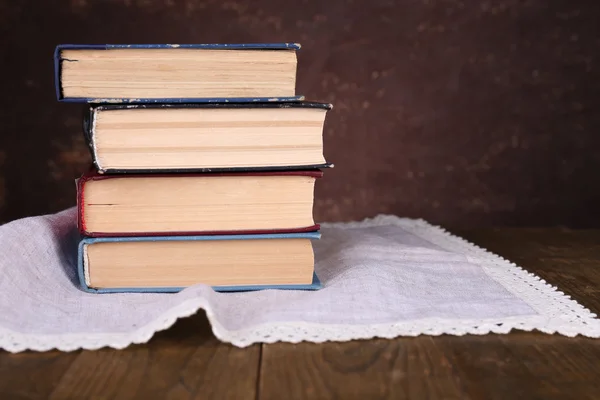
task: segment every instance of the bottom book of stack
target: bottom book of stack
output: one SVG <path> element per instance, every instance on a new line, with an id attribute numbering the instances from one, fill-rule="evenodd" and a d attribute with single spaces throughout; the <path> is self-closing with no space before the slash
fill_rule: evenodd
<path id="1" fill-rule="evenodd" d="M 195 284 L 203 283 L 211 286 L 217 291 L 245 291 L 265 289 L 281 289 L 314 290 L 319 289 L 321 285 L 314 271 L 314 256 L 311 240 L 320 239 L 320 232 L 301 233 L 198 236 L 165 236 L 84 238 L 79 244 L 78 270 L 81 286 L 86 291 L 95 293 L 142 292 L 176 292 Z"/>

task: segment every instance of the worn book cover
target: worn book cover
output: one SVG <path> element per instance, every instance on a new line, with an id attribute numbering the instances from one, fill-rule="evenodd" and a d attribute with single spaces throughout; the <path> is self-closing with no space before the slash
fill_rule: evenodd
<path id="1" fill-rule="evenodd" d="M 282 166 L 278 165 L 254 167 L 241 167 L 189 168 L 167 168 L 153 169 L 135 168 L 122 169 L 106 167 L 99 162 L 95 140 L 95 133 L 96 121 L 98 114 L 104 111 L 117 110 L 156 109 L 185 109 L 193 108 L 216 109 L 264 109 L 287 108 L 302 108 L 328 110 L 332 108 L 332 104 L 302 101 L 300 102 L 280 102 L 230 103 L 193 103 L 171 104 L 115 104 L 91 105 L 85 109 L 83 127 L 86 140 L 88 144 L 94 165 L 97 171 L 102 174 L 141 173 L 188 173 L 225 172 L 256 171 L 299 170 L 315 168 L 328 168 L 334 165 L 330 163 L 294 165 L 290 166 Z"/>
<path id="2" fill-rule="evenodd" d="M 316 240 L 320 238 L 320 232 L 308 232 L 306 233 L 270 234 L 252 235 L 232 235 L 210 236 L 193 236 L 175 237 L 171 236 L 159 237 L 117 237 L 95 238 L 83 238 L 78 247 L 78 273 L 80 285 L 84 291 L 92 293 L 154 292 L 177 292 L 183 290 L 185 287 L 156 287 L 106 288 L 93 288 L 88 285 L 89 279 L 89 273 L 86 252 L 87 246 L 94 243 L 119 242 L 147 242 L 192 241 L 231 240 L 284 239 L 307 239 Z M 321 283 L 316 274 L 317 273 L 313 273 L 313 279 L 312 283 L 304 285 L 263 285 L 241 286 L 213 286 L 214 290 L 221 292 L 252 291 L 266 289 L 303 290 L 317 290 L 321 288 Z"/>
<path id="3" fill-rule="evenodd" d="M 317 169 L 313 170 L 289 171 L 250 172 L 246 173 L 242 172 L 193 174 L 139 174 L 113 175 L 99 174 L 93 171 L 86 174 L 77 180 L 77 192 L 78 224 L 79 230 L 82 235 L 92 237 L 99 237 L 122 236 L 126 237 L 143 236 L 158 236 L 167 235 L 172 236 L 213 235 L 236 234 L 268 234 L 298 232 L 309 232 L 318 230 L 321 227 L 317 224 L 288 229 L 256 229 L 231 231 L 227 230 L 195 231 L 167 232 L 101 232 L 89 230 L 86 224 L 86 184 L 92 181 L 114 179 L 135 179 L 139 177 L 148 177 L 154 179 L 180 177 L 184 177 L 188 178 L 194 176 L 209 177 L 212 179 L 219 179 L 220 177 L 253 176 L 262 177 L 295 176 L 302 176 L 311 177 L 317 179 L 323 177 L 323 172 Z"/>
<path id="4" fill-rule="evenodd" d="M 61 60 L 61 51 L 66 50 L 100 50 L 123 49 L 196 49 L 219 50 L 299 50 L 301 46 L 296 43 L 259 43 L 255 44 L 104 44 L 100 45 L 80 44 L 63 44 L 56 46 L 54 54 L 55 80 L 56 97 L 59 101 L 68 102 L 93 103 L 196 103 L 229 102 L 275 102 L 298 101 L 304 100 L 304 96 L 265 97 L 235 97 L 217 98 L 205 97 L 183 98 L 101 98 L 67 97 L 63 96 L 63 88 L 61 80 L 62 64 L 71 60 Z"/>

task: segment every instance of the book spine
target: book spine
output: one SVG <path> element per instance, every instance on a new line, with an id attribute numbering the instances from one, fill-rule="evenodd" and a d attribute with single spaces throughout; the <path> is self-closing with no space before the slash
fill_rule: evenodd
<path id="1" fill-rule="evenodd" d="M 55 92 L 57 100 L 62 100 L 61 74 L 60 55 L 61 49 L 60 45 L 55 48 L 53 57 L 54 65 L 54 76 Z"/>
<path id="2" fill-rule="evenodd" d="M 87 180 L 85 176 L 77 179 L 77 223 L 78 229 L 80 234 L 84 236 L 88 236 L 88 232 L 86 232 L 85 224 L 84 207 L 84 187 Z"/>
<path id="3" fill-rule="evenodd" d="M 86 107 L 84 110 L 83 115 L 83 126 L 82 124 L 84 136 L 89 146 L 92 147 L 91 145 L 92 139 L 92 120 L 94 117 L 94 109 L 90 107 Z"/>
<path id="4" fill-rule="evenodd" d="M 106 171 L 98 164 L 97 155 L 95 143 L 95 123 L 98 110 L 92 107 L 90 107 L 85 109 L 83 116 L 83 131 L 86 142 L 88 146 L 93 164 L 98 173 L 102 174 Z"/>

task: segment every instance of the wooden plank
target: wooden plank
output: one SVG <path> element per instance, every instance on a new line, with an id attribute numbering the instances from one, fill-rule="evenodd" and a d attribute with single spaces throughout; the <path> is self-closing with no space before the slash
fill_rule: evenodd
<path id="1" fill-rule="evenodd" d="M 436 339 L 436 344 L 446 356 L 459 378 L 468 397 L 474 399 L 562 399 L 597 399 L 600 392 L 599 374 L 600 344 L 597 340 L 584 338 L 569 338 L 538 333 L 514 332 L 508 335 L 471 336 L 458 337 L 444 336 Z"/>
<path id="2" fill-rule="evenodd" d="M 313 344 L 309 343 L 292 344 L 280 343 L 264 345 L 263 349 L 259 387 L 259 399 L 314 399 L 329 398 L 352 399 L 408 399 L 421 398 L 468 399 L 462 391 L 461 384 L 445 356 L 434 344 L 432 337 L 418 337 L 389 340 L 381 339 L 340 343 Z"/>
<path id="3" fill-rule="evenodd" d="M 160 333 L 148 343 L 144 345 L 134 345 L 122 351 L 107 349 L 80 352 L 62 377 L 48 398 L 55 399 L 107 398 L 147 399 L 151 398 L 176 399 L 214 398 L 219 399 L 254 399 L 260 354 L 260 346 L 256 345 L 242 350 L 220 342 L 212 335 L 206 317 L 202 314 L 178 321 L 170 330 Z"/>
<path id="4" fill-rule="evenodd" d="M 42 353 L 34 352 L 26 352 L 13 354 L 0 350 L 0 399 L 46 399 L 49 393 L 53 391 L 57 385 L 60 378 L 77 357 L 77 353 L 62 353 L 58 351 L 51 351 Z"/>

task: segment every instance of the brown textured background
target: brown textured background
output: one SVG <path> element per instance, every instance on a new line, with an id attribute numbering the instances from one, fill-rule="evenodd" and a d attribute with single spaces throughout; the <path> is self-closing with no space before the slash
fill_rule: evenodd
<path id="1" fill-rule="evenodd" d="M 0 221 L 56 211 L 74 204 L 74 178 L 88 166 L 89 157 L 80 132 L 82 106 L 58 103 L 54 98 L 52 52 L 57 43 L 181 43 L 298 41 L 304 46 L 299 54 L 298 91 L 311 99 L 335 103 L 326 125 L 325 140 L 327 158 L 337 166 L 327 173 L 317 190 L 316 213 L 318 220 L 349 220 L 385 213 L 424 218 L 451 227 L 495 225 L 565 225 L 577 227 L 600 226 L 598 175 L 600 164 L 600 113 L 597 109 L 600 98 L 600 33 L 597 22 L 600 18 L 600 1 L 516 0 L 291 1 L 271 0 L 235 1 L 120 0 L 22 1 L 0 0 L 0 59 L 2 90 L 0 97 Z"/>

